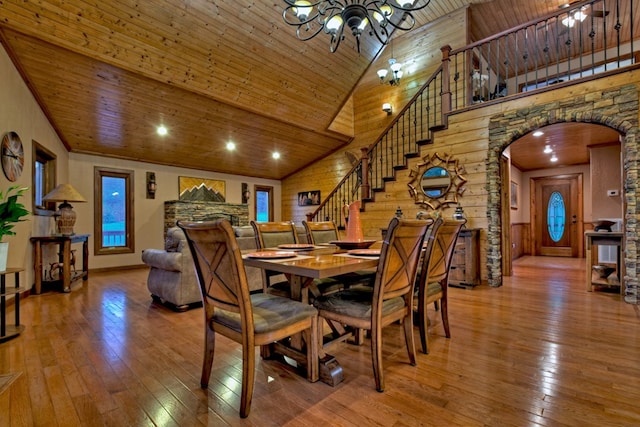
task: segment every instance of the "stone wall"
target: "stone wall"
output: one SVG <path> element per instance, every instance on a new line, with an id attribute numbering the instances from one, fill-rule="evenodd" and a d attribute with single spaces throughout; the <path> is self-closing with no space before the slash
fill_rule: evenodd
<path id="1" fill-rule="evenodd" d="M 186 201 L 175 200 L 164 202 L 164 229 L 165 235 L 168 228 L 175 226 L 177 220 L 204 221 L 222 218 L 227 218 L 233 225 L 240 226 L 249 225 L 249 213 L 247 204 L 238 204 L 198 201 Z"/>
<path id="2" fill-rule="evenodd" d="M 640 212 L 637 202 L 638 172 L 638 88 L 636 84 L 626 84 L 621 86 L 587 92 L 571 98 L 508 111 L 492 116 L 489 122 L 489 140 L 487 166 L 488 218 L 487 249 L 488 279 L 490 286 L 500 286 L 502 278 L 501 274 L 500 173 L 499 161 L 501 153 L 509 144 L 528 132 L 552 124 L 566 122 L 579 122 L 605 125 L 620 132 L 624 174 L 623 178 L 624 186 L 625 239 L 624 250 L 625 276 L 624 281 L 626 289 L 625 300 L 636 303 L 639 296 L 637 263 L 638 259 L 638 216 Z"/>

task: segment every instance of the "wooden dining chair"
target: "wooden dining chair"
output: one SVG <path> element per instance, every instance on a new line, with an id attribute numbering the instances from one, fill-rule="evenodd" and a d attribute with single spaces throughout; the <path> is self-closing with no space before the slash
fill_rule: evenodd
<path id="1" fill-rule="evenodd" d="M 285 244 L 297 244 L 299 241 L 294 223 L 290 222 L 257 222 L 252 220 L 250 223 L 254 230 L 257 250 L 261 250 L 267 248 L 276 248 L 280 245 Z M 283 278 L 281 273 L 263 269 L 262 271 L 263 279 L 263 291 L 283 297 L 290 297 L 291 293 L 288 281 Z"/>
<path id="2" fill-rule="evenodd" d="M 302 223 L 305 229 L 308 242 L 317 245 L 325 244 L 333 241 L 340 240 L 337 226 L 334 221 L 308 222 L 303 220 Z M 337 280 L 345 284 L 347 287 L 358 284 L 372 284 L 375 277 L 375 269 L 370 270 L 362 270 L 338 276 Z"/>
<path id="3" fill-rule="evenodd" d="M 305 229 L 306 235 L 308 242 L 317 245 L 330 243 L 332 241 L 340 240 L 337 225 L 332 221 L 322 221 L 316 222 L 303 220 L 302 223 Z"/>
<path id="4" fill-rule="evenodd" d="M 432 232 L 425 239 L 426 243 L 421 265 L 417 279 L 415 296 L 418 315 L 418 325 L 423 353 L 428 354 L 428 323 L 427 308 L 430 303 L 438 304 L 441 315 L 446 337 L 450 339 L 450 330 L 448 318 L 448 278 L 457 238 L 466 220 L 446 220 L 438 219 L 432 228 Z"/>
<path id="5" fill-rule="evenodd" d="M 194 261 L 196 273 L 201 290 L 205 316 L 205 347 L 201 379 L 201 386 L 207 389 L 211 372 L 214 356 L 216 332 L 242 345 L 242 386 L 239 413 L 243 418 L 249 415 L 254 384 L 255 368 L 255 346 L 264 346 L 302 332 L 306 345 L 306 360 L 307 380 L 318 381 L 318 363 L 317 310 L 310 305 L 265 293 L 250 294 L 241 253 L 231 225 L 226 218 L 212 222 L 188 222 L 178 221 L 177 225 L 184 230 Z"/>
<path id="6" fill-rule="evenodd" d="M 382 361 L 382 328 L 396 321 L 403 323 L 406 346 L 411 364 L 416 365 L 412 315 L 413 290 L 424 237 L 432 221 L 404 220 L 395 218 L 390 221 L 388 231 L 382 245 L 376 276 L 373 286 L 357 286 L 329 295 L 317 298 L 313 304 L 319 310 L 320 321 L 318 325 L 320 338 L 323 334 L 323 319 L 327 321 L 332 331 L 330 338 L 333 341 L 343 341 L 359 329 L 370 330 L 372 362 L 376 388 L 380 392 L 384 391 L 384 381 Z"/>

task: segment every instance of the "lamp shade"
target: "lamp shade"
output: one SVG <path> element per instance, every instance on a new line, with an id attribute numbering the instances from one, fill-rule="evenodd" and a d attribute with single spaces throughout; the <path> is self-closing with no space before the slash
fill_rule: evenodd
<path id="1" fill-rule="evenodd" d="M 59 234 L 66 235 L 74 235 L 73 227 L 76 221 L 76 214 L 72 207 L 68 202 L 86 202 L 86 199 L 73 187 L 69 184 L 60 184 L 53 190 L 43 197 L 43 201 L 60 202 L 64 202 L 59 205 L 59 210 L 54 214 L 57 218 L 56 222 Z"/>
<path id="2" fill-rule="evenodd" d="M 86 202 L 86 200 L 74 187 L 69 184 L 60 184 L 50 192 L 43 197 L 43 201 L 58 202 Z"/>

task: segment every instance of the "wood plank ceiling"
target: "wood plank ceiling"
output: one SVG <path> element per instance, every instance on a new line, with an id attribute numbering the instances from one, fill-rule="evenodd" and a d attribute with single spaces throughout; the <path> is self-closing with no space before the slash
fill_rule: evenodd
<path id="1" fill-rule="evenodd" d="M 348 34 L 336 53 L 329 53 L 327 36 L 321 35 L 305 43 L 296 39 L 294 29 L 282 22 L 283 1 L 247 0 L 97 0 L 36 1 L 5 0 L 0 7 L 0 39 L 69 151 L 262 178 L 282 179 L 350 142 L 351 137 L 328 129 L 363 75 L 382 47 L 373 37 L 363 37 L 359 55 L 352 37 Z M 416 13 L 417 28 L 466 5 L 471 5 L 471 33 L 476 40 L 556 10 L 563 0 L 531 0 L 515 3 L 510 0 L 432 0 L 428 7 Z M 165 124 L 170 133 L 162 138 L 155 133 L 156 125 Z M 235 153 L 224 149 L 229 140 L 237 144 Z M 510 19 L 487 19 L 487 13 L 504 15 Z M 279 162 L 270 158 L 272 150 L 282 153 Z"/>

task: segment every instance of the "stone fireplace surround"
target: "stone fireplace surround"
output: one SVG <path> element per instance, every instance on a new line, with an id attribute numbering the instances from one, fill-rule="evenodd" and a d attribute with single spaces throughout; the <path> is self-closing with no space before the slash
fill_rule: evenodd
<path id="1" fill-rule="evenodd" d="M 164 202 L 164 230 L 165 236 L 168 229 L 176 225 L 176 221 L 180 220 L 199 221 L 204 221 L 225 218 L 229 220 L 233 226 L 244 226 L 249 225 L 249 217 L 248 204 L 238 204 L 214 202 L 170 200 Z"/>

